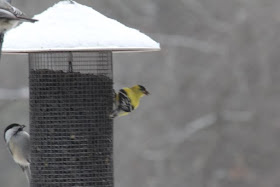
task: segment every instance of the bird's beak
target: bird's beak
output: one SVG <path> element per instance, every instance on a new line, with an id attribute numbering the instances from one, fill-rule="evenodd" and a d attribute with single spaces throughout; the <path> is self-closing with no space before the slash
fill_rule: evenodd
<path id="1" fill-rule="evenodd" d="M 21 129 L 25 128 L 26 126 L 25 125 L 21 125 Z"/>
<path id="2" fill-rule="evenodd" d="M 151 94 L 147 91 L 144 92 L 145 95 L 148 95 Z"/>

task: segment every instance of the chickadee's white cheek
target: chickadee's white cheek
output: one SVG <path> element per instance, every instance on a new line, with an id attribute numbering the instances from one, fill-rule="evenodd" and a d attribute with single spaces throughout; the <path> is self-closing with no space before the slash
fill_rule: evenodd
<path id="1" fill-rule="evenodd" d="M 10 139 L 13 135 L 15 131 L 16 130 L 10 129 L 7 131 L 6 130 L 5 137 L 6 142 L 9 142 Z"/>

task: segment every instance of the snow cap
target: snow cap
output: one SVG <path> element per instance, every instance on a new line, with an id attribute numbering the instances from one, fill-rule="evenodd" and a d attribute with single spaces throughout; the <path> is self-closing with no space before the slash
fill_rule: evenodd
<path id="1" fill-rule="evenodd" d="M 67 0 L 59 2 L 33 18 L 39 20 L 38 22 L 32 23 L 25 22 L 8 32 L 5 36 L 3 46 L 3 53 L 22 53 L 48 51 L 97 51 L 101 50 L 120 51 L 151 51 L 160 49 L 160 45 L 149 37 L 135 29 L 127 27 L 115 20 L 109 18 L 101 14 L 90 7 L 79 4 L 74 1 Z"/>

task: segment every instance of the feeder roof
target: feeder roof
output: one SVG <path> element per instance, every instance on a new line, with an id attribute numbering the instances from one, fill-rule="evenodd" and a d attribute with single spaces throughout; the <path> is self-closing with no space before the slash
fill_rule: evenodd
<path id="1" fill-rule="evenodd" d="M 61 1 L 33 18 L 40 21 L 33 23 L 28 23 L 26 22 L 8 32 L 5 36 L 3 47 L 3 53 L 23 53 L 49 51 L 97 51 L 101 50 L 120 51 L 141 51 L 158 50 L 160 49 L 160 45 L 149 37 L 135 29 L 127 27 L 115 20 L 109 18 L 103 15 L 91 8 L 77 3 L 73 1 L 68 0 L 66 1 Z"/>

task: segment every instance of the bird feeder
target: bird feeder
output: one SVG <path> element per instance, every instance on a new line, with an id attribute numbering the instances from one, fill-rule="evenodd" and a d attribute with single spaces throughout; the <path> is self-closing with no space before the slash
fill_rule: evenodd
<path id="1" fill-rule="evenodd" d="M 29 57 L 30 123 L 31 149 L 31 187 L 75 187 L 85 186 L 92 187 L 113 187 L 113 120 L 109 118 L 113 102 L 113 52 L 138 51 L 146 51 L 159 50 L 159 44 L 137 30 L 129 28 L 114 20 L 108 18 L 90 8 L 72 1 L 62 1 L 35 17 L 39 21 L 34 24 L 24 23 L 6 34 L 3 46 L 3 53 L 27 53 Z"/>

